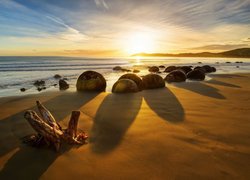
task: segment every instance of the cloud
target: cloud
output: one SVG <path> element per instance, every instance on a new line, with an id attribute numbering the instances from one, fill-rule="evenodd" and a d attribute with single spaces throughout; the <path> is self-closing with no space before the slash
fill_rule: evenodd
<path id="1" fill-rule="evenodd" d="M 203 50 L 210 51 L 215 51 L 226 50 L 230 50 L 240 48 L 250 47 L 249 46 L 248 44 L 210 44 L 212 45 L 208 45 L 199 47 L 191 48 L 191 50 L 198 50 L 205 51 Z"/>
<path id="2" fill-rule="evenodd" d="M 121 54 L 120 50 L 101 50 L 79 49 L 73 49 L 69 50 L 64 50 L 64 52 L 61 52 L 65 55 L 72 56 L 110 56 L 119 55 Z"/>
<path id="3" fill-rule="evenodd" d="M 109 7 L 105 1 L 106 0 L 94 0 L 96 4 L 97 7 L 100 7 L 105 9 L 109 9 Z"/>

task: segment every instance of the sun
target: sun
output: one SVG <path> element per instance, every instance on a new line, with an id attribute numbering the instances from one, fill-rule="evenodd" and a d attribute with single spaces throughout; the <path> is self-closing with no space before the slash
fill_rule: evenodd
<path id="1" fill-rule="evenodd" d="M 147 32 L 137 32 L 139 33 L 130 34 L 125 40 L 125 49 L 128 54 L 134 54 L 144 52 L 152 52 L 154 49 L 154 36 L 151 34 Z"/>

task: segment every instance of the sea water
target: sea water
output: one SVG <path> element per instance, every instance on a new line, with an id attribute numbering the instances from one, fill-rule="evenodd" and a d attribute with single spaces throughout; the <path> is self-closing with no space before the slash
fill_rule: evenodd
<path id="1" fill-rule="evenodd" d="M 53 78 L 56 73 L 67 79 L 67 81 L 70 85 L 69 91 L 75 91 L 75 86 L 77 78 L 82 72 L 89 70 L 93 70 L 103 74 L 103 75 L 107 81 L 107 91 L 111 91 L 112 86 L 114 83 L 124 72 L 115 72 L 111 69 L 115 66 L 120 66 L 131 70 L 135 69 L 139 69 L 142 71 L 137 75 L 142 76 L 148 73 L 147 68 L 149 66 L 155 65 L 157 66 L 162 65 L 166 66 L 175 65 L 201 66 L 207 64 L 216 67 L 217 71 L 216 73 L 222 74 L 229 73 L 243 73 L 250 72 L 250 59 L 244 58 L 184 58 L 180 57 L 154 58 L 142 58 L 138 57 L 122 58 L 93 58 L 71 57 L 0 57 L 0 97 L 13 96 L 29 94 L 39 93 L 33 83 L 37 80 L 45 80 L 47 89 L 44 91 L 58 91 L 58 86 L 53 86 L 53 84 L 58 84 L 58 79 Z M 24 92 L 20 92 L 20 88 L 28 89 Z M 161 76 L 165 77 L 166 73 L 162 73 Z M 240 60 L 243 63 L 235 63 Z"/>

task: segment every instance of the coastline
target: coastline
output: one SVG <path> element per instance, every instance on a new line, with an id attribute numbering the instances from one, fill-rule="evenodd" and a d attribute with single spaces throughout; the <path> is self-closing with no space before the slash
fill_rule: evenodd
<path id="1" fill-rule="evenodd" d="M 0 179 L 12 178 L 33 179 L 77 178 L 96 179 L 134 179 L 139 177 L 143 179 L 228 179 L 247 179 L 250 175 L 249 169 L 250 153 L 250 146 L 249 137 L 250 123 L 249 119 L 250 113 L 249 85 L 250 73 L 242 74 L 210 74 L 214 77 L 210 81 L 170 84 L 165 88 L 153 90 L 147 90 L 133 94 L 123 94 L 119 95 L 106 92 L 102 93 L 48 92 L 24 96 L 0 98 Z M 28 109 L 35 109 L 35 100 L 39 100 L 51 111 L 62 126 L 66 127 L 72 110 L 80 110 L 79 129 L 87 132 L 90 136 L 89 143 L 80 147 L 66 148 L 57 154 L 50 149 L 36 149 L 22 144 L 20 138 L 34 132 L 23 117 L 24 111 Z"/>

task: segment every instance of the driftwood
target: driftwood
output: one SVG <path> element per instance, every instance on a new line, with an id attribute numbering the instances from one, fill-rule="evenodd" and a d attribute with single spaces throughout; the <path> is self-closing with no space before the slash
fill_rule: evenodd
<path id="1" fill-rule="evenodd" d="M 29 123 L 33 129 L 38 133 L 34 135 L 26 136 L 24 139 L 24 143 L 30 144 L 30 145 L 38 147 L 46 144 L 47 145 L 53 145 L 55 148 L 58 152 L 60 148 L 62 143 L 65 142 L 69 144 L 75 144 L 80 145 L 85 144 L 88 137 L 85 132 L 77 133 L 78 118 L 79 120 L 80 112 L 78 111 L 72 111 L 71 117 L 69 122 L 68 125 L 67 129 L 62 129 L 61 127 L 56 121 L 52 114 L 38 101 L 37 102 L 37 107 L 41 115 L 41 117 L 39 117 L 37 113 L 35 111 L 29 110 L 25 112 L 24 117 Z"/>

